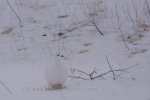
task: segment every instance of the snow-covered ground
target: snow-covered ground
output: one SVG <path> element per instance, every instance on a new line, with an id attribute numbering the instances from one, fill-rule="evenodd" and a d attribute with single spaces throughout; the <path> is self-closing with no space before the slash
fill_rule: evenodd
<path id="1" fill-rule="evenodd" d="M 0 99 L 5 100 L 47 100 L 51 99 L 62 100 L 64 99 L 69 100 L 111 100 L 150 100 L 150 46 L 150 14 L 149 10 L 150 2 L 149 0 L 7 0 L 0 0 L 0 82 Z M 65 88 L 56 90 L 47 90 L 47 84 L 45 78 L 45 68 L 49 66 L 53 63 L 53 59 L 57 54 L 58 53 L 63 55 L 62 63 L 68 68 L 68 77 L 65 83 Z M 90 73 L 95 70 L 94 76 L 105 73 L 111 70 L 109 64 L 110 63 L 117 79 L 113 80 L 114 77 L 112 72 L 93 80 L 85 80 L 79 78 L 90 78 L 86 75 L 82 74 L 78 70 L 82 71 L 86 73 Z M 103 37 L 97 29 L 96 26 L 98 26 L 99 30 L 104 34 Z M 127 70 L 123 70 L 130 67 L 133 67 Z M 120 69 L 122 71 L 114 71 Z M 77 77 L 73 79 L 71 76 Z M 107 62 L 106 55 L 108 59 Z"/>

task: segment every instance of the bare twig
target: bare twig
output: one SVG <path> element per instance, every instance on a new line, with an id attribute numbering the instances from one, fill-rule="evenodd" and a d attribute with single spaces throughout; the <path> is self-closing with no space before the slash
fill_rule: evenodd
<path id="1" fill-rule="evenodd" d="M 79 79 L 87 80 L 91 79 L 89 80 L 93 80 L 97 78 L 100 78 L 105 79 L 102 77 L 108 74 L 113 72 L 112 71 L 112 70 L 105 72 L 100 74 L 96 76 L 92 76 L 92 78 L 85 78 L 80 76 L 73 76 L 69 75 L 68 77 Z M 134 64 L 136 65 L 126 68 L 113 70 L 114 75 L 115 73 L 116 72 L 126 72 L 130 69 L 138 65 L 139 64 Z M 90 74 L 87 73 L 76 69 L 75 71 L 79 72 L 88 76 L 89 77 L 90 77 Z M 93 73 L 93 72 L 94 71 L 90 72 Z M 116 80 L 116 75 L 115 78 Z M 109 62 L 109 64 L 110 64 L 110 63 Z M 93 74 L 92 73 L 92 75 L 93 75 Z"/>
<path id="2" fill-rule="evenodd" d="M 103 36 L 104 35 L 98 27 L 95 21 L 93 21 L 91 22 L 99 33 Z"/>
<path id="3" fill-rule="evenodd" d="M 89 23 L 85 22 L 86 23 L 79 23 L 81 22 L 77 23 L 80 25 L 72 27 L 71 27 L 63 31 L 69 32 L 68 33 L 73 31 L 77 29 L 79 29 L 83 27 L 88 26 Z"/>
<path id="4" fill-rule="evenodd" d="M 130 50 L 125 40 L 125 38 L 123 32 L 121 28 L 120 19 L 117 8 L 117 5 L 116 8 L 116 13 L 118 22 L 118 26 L 122 37 L 124 43 L 127 49 Z"/>
<path id="5" fill-rule="evenodd" d="M 84 74 L 88 76 L 89 76 L 89 74 L 85 72 L 78 69 L 75 69 L 76 72 L 79 72 Z"/>
<path id="6" fill-rule="evenodd" d="M 112 70 L 112 67 L 107 56 L 106 55 L 106 59 L 109 66 L 114 78 L 112 79 L 115 80 L 116 78 L 113 68 Z"/>
<path id="7" fill-rule="evenodd" d="M 126 68 L 122 69 L 112 70 L 115 72 L 125 72 L 130 69 L 138 65 L 137 63 L 136 65 Z M 107 74 L 112 72 L 113 71 L 109 71 L 102 74 L 99 74 L 99 75 L 93 78 L 94 79 L 101 77 Z"/>
<path id="8" fill-rule="evenodd" d="M 20 23 L 22 22 L 21 19 L 16 12 L 9 2 L 8 0 L 6 0 L 6 1 L 8 5 L 12 11 L 16 16 Z"/>
<path id="9" fill-rule="evenodd" d="M 150 8 L 149 4 L 147 0 L 145 0 L 148 11 L 149 17 L 150 15 Z"/>
<path id="10" fill-rule="evenodd" d="M 124 72 L 140 64 L 138 63 L 132 66 L 127 68 L 114 70 L 115 71 L 123 71 Z"/>
<path id="11" fill-rule="evenodd" d="M 80 79 L 87 80 L 89 79 L 78 76 L 74 76 L 68 75 L 68 77 L 73 78 Z"/>
<path id="12" fill-rule="evenodd" d="M 6 89 L 11 95 L 12 93 L 9 88 L 5 85 L 3 81 L 0 80 L 0 82 Z"/>
<path id="13" fill-rule="evenodd" d="M 95 7 L 96 6 L 92 7 L 92 11 L 91 8 L 88 6 L 83 6 L 83 8 L 81 8 L 84 14 L 90 22 L 90 25 L 91 23 L 93 27 L 94 26 L 99 33 L 103 36 L 104 35 L 99 28 L 96 22 L 97 21 L 98 21 L 97 19 L 96 21 L 94 16 L 90 16 L 90 12 L 91 13 L 97 14 L 98 13 Z M 84 4 L 84 3 L 83 2 L 83 4 Z M 95 4 L 96 4 L 96 3 L 95 2 Z M 86 8 L 87 8 L 87 9 L 86 10 Z"/>
<path id="14" fill-rule="evenodd" d="M 75 27 L 73 28 L 67 29 L 68 32 L 71 32 L 80 27 Z"/>
<path id="15" fill-rule="evenodd" d="M 94 74 L 98 74 L 97 73 L 94 69 L 91 73 L 87 73 L 78 69 L 74 69 L 75 71 L 80 73 L 80 75 L 78 76 L 69 76 L 69 77 L 82 79 L 87 80 L 89 79 L 81 77 L 82 73 L 83 74 L 87 76 L 92 80 L 93 80 Z M 100 78 L 105 79 L 103 77 Z"/>
<path id="16" fill-rule="evenodd" d="M 106 75 L 111 72 L 113 71 L 109 71 L 104 73 L 98 75 L 98 76 L 93 77 L 93 79 L 94 79 L 105 76 Z M 114 69 L 114 71 L 115 71 L 115 70 Z"/>
<path id="17" fill-rule="evenodd" d="M 134 67 L 138 65 L 137 64 L 133 66 L 128 68 L 123 69 L 113 70 L 115 72 L 125 72 L 129 69 Z M 102 74 L 98 74 L 100 75 L 93 77 L 93 79 L 94 79 L 105 76 L 106 75 L 110 73 L 112 73 L 112 71 L 109 71 Z"/>
<path id="18" fill-rule="evenodd" d="M 93 74 L 96 73 L 98 73 L 94 70 L 89 74 L 91 81 L 93 78 Z"/>

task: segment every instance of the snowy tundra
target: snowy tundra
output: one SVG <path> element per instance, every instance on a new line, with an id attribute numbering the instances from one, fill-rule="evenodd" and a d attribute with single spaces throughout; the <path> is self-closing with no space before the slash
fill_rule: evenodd
<path id="1" fill-rule="evenodd" d="M 0 0 L 0 100 L 47 100 L 51 99 L 58 100 L 137 100 L 150 100 L 150 44 L 150 0 Z M 54 87 L 60 83 L 64 87 L 60 89 L 49 89 L 49 86 Z M 61 58 L 60 63 L 55 59 L 58 54 L 61 54 Z"/>

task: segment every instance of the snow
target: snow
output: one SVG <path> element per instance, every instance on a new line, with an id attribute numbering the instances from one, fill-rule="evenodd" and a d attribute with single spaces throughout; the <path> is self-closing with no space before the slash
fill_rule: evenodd
<path id="1" fill-rule="evenodd" d="M 20 22 L 5 0 L 0 0 L 0 82 L 0 98 L 3 100 L 39 100 L 43 99 L 47 100 L 52 99 L 61 100 L 65 99 L 70 100 L 111 100 L 150 100 L 150 56 L 150 19 L 145 0 L 71 0 L 8 0 L 11 5 L 21 20 Z M 55 58 L 58 53 L 62 54 L 64 56 L 61 61 L 60 65 L 66 67 L 68 72 L 68 76 L 66 80 L 66 71 L 63 71 L 65 76 L 61 83 L 65 85 L 63 89 L 48 90 L 48 84 L 45 78 L 45 71 L 48 66 L 50 73 L 49 77 L 60 72 L 53 72 L 50 67 L 56 64 Z M 130 66 L 135 66 L 123 72 L 115 72 L 117 79 L 113 80 L 114 74 L 110 73 L 94 80 L 90 80 L 88 75 L 82 74 L 76 70 L 84 71 L 86 73 L 90 73 L 93 71 L 97 71 L 92 75 L 95 76 L 110 71 L 110 67 L 106 59 L 106 55 L 108 58 L 111 66 L 113 70 L 129 68 Z M 96 20 L 96 24 L 105 36 L 101 35 L 92 24 L 94 18 Z M 70 76 L 79 76 L 88 80 L 69 77 Z M 49 82 L 55 77 L 51 77 L 47 79 Z M 124 45 L 124 40 L 129 49 Z M 123 39 L 121 32 L 123 33 L 124 39 Z M 8 88 L 11 92 L 11 93 L 6 89 Z M 148 0 L 149 4 L 150 6 L 150 1 Z M 58 33 L 64 33 L 61 35 Z"/>

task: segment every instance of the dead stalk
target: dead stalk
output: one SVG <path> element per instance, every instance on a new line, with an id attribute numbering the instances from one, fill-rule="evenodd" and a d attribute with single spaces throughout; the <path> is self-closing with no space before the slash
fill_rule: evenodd
<path id="1" fill-rule="evenodd" d="M 96 8 L 92 8 L 92 11 L 89 6 L 84 7 L 86 6 L 84 6 L 82 9 L 83 13 L 87 18 L 88 19 L 90 24 L 93 24 L 91 25 L 95 27 L 95 28 L 100 34 L 101 35 L 103 36 L 104 35 L 98 26 L 96 22 L 98 22 L 98 20 L 96 20 L 94 16 L 91 16 L 88 14 L 92 13 L 96 14 L 97 13 Z M 86 9 L 87 7 L 87 11 Z"/>
<path id="2" fill-rule="evenodd" d="M 148 11 L 149 17 L 150 15 L 150 9 L 149 2 L 146 0 L 145 0 Z"/>
<path id="3" fill-rule="evenodd" d="M 9 2 L 8 0 L 6 0 L 6 1 L 8 5 L 12 11 L 16 16 L 20 23 L 22 22 L 21 19 L 16 12 L 12 6 Z"/>
<path id="4" fill-rule="evenodd" d="M 113 80 L 117 79 L 115 72 L 126 72 L 130 69 L 138 65 L 139 64 L 135 64 L 135 65 L 127 68 L 121 69 L 117 69 L 115 70 L 111 68 L 113 67 L 109 68 L 112 70 L 102 73 L 101 73 L 97 75 L 94 75 L 95 72 L 97 74 L 97 72 L 95 70 L 90 73 L 87 73 L 83 71 L 76 69 L 74 69 L 74 71 L 80 73 L 80 75 L 79 76 L 75 76 L 69 75 L 68 77 L 72 78 L 75 79 L 73 78 L 77 79 L 90 80 L 88 79 L 93 80 L 99 78 L 105 79 L 104 78 L 104 76 L 110 73 L 113 73 L 114 78 L 113 79 Z M 90 78 L 88 78 L 82 77 L 81 74 L 83 74 L 88 77 Z M 109 62 L 109 67 L 110 65 L 110 63 L 107 57 L 107 62 Z M 121 76 L 120 74 L 119 76 Z"/>
<path id="5" fill-rule="evenodd" d="M 112 67 L 107 56 L 106 55 L 106 59 L 109 66 L 114 78 L 112 79 L 115 80 L 116 78 L 113 68 L 112 70 Z"/>
<path id="6" fill-rule="evenodd" d="M 103 36 L 104 35 L 98 27 L 95 21 L 94 21 L 92 22 L 91 22 L 98 32 Z"/>
<path id="7" fill-rule="evenodd" d="M 9 88 L 5 85 L 3 81 L 0 80 L 0 82 L 6 89 L 11 95 L 12 93 Z"/>
<path id="8" fill-rule="evenodd" d="M 130 50 L 125 40 L 125 38 L 121 27 L 119 13 L 118 15 L 117 5 L 116 7 L 116 12 L 118 23 L 119 30 L 121 34 L 125 47 L 129 50 Z"/>

